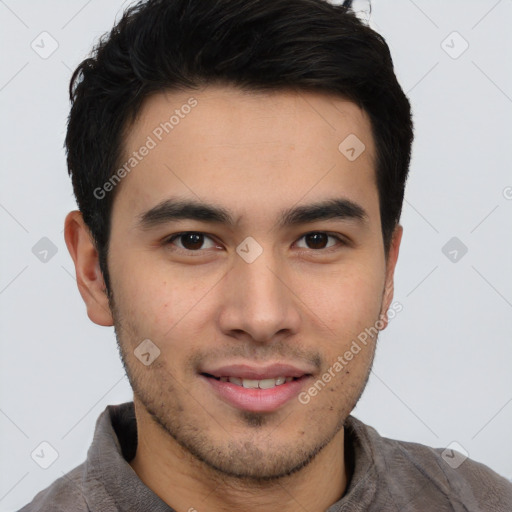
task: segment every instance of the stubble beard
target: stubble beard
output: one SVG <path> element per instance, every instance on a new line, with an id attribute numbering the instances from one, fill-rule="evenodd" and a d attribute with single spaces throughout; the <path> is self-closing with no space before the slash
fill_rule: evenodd
<path id="1" fill-rule="evenodd" d="M 163 433 L 176 442 L 192 459 L 192 464 L 199 462 L 212 479 L 222 482 L 228 479 L 234 479 L 244 484 L 261 487 L 296 473 L 309 465 L 314 459 L 334 438 L 343 427 L 348 416 L 359 400 L 367 384 L 374 359 L 373 352 L 365 380 L 357 395 L 348 406 L 337 411 L 339 417 L 333 427 L 319 438 L 302 439 L 279 447 L 271 443 L 272 433 L 280 427 L 275 427 L 263 438 L 269 442 L 262 445 L 261 431 L 268 426 L 273 418 L 266 413 L 240 411 L 238 417 L 241 423 L 251 431 L 249 435 L 238 441 L 233 440 L 228 432 L 217 422 L 219 429 L 225 432 L 227 441 L 215 444 L 205 428 L 194 422 L 194 415 L 187 411 L 184 402 L 199 404 L 195 398 L 180 400 L 180 391 L 185 389 L 171 374 L 166 368 L 163 358 L 152 369 L 151 375 L 159 375 L 150 382 L 141 367 L 135 370 L 136 362 L 126 352 L 125 347 L 130 346 L 129 339 L 123 339 L 123 333 L 128 334 L 137 330 L 127 329 L 121 319 L 112 294 L 109 298 L 117 344 L 122 363 L 136 399 L 144 408 L 147 414 Z M 317 434 L 316 429 L 305 429 L 304 434 Z M 206 413 L 211 426 L 216 420 Z M 322 423 L 325 419 L 319 418 L 316 423 Z M 134 365 L 133 369 L 130 360 Z"/>

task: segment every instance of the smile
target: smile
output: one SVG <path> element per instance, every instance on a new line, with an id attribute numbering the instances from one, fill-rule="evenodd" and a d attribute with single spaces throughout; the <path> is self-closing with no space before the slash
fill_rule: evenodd
<path id="1" fill-rule="evenodd" d="M 215 377 L 209 374 L 209 377 L 215 378 L 223 382 L 230 382 L 236 385 L 241 386 L 247 389 L 270 389 L 276 386 L 282 385 L 297 378 L 295 377 L 285 377 L 285 376 L 274 378 L 269 378 L 260 380 L 226 376 L 220 377 Z"/>
<path id="2" fill-rule="evenodd" d="M 213 394 L 222 401 L 237 409 L 253 412 L 271 412 L 276 411 L 292 401 L 292 399 L 298 396 L 312 376 L 307 374 L 300 377 L 282 376 L 273 378 L 257 379 L 242 378 L 231 376 L 216 377 L 203 372 L 200 377 L 208 386 L 208 392 Z"/>

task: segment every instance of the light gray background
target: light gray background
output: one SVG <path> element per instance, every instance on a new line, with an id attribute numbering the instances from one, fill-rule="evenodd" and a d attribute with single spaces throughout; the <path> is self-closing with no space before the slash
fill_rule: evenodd
<path id="1" fill-rule="evenodd" d="M 385 37 L 391 48 L 399 80 L 411 100 L 415 118 L 415 144 L 402 221 L 404 234 L 397 270 L 395 298 L 404 308 L 381 335 L 372 377 L 354 414 L 386 436 L 444 448 L 455 440 L 476 460 L 486 464 L 507 478 L 512 478 L 512 370 L 512 179 L 510 150 L 512 138 L 512 0 L 469 1 L 385 0 L 373 2 L 372 25 Z M 66 167 L 63 142 L 69 105 L 67 91 L 70 73 L 88 52 L 96 38 L 110 28 L 122 9 L 122 1 L 24 1 L 0 0 L 0 45 L 3 50 L 0 72 L 0 103 L 2 108 L 0 218 L 2 237 L 0 272 L 1 344 L 0 370 L 0 511 L 17 510 L 39 491 L 86 458 L 96 419 L 106 405 L 131 400 L 131 392 L 117 353 L 113 328 L 102 328 L 89 321 L 74 278 L 74 268 L 63 239 L 63 220 L 68 211 L 76 208 Z M 43 440 L 53 445 L 59 456 L 48 469 L 41 469 L 30 456 Z M 49 237 L 58 252 L 44 264 L 31 251 L 40 238 Z M 454 262 L 441 251 L 450 238 L 457 237 L 469 251 Z M 44 60 L 30 47 L 33 40 L 41 52 L 52 48 L 45 30 L 59 43 L 56 51 Z"/>

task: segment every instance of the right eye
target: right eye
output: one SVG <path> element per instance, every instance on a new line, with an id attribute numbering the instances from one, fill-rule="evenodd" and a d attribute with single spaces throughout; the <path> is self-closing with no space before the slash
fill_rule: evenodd
<path id="1" fill-rule="evenodd" d="M 205 248 L 208 249 L 216 246 L 212 239 L 208 236 L 201 232 L 191 232 L 185 232 L 177 233 L 166 239 L 163 245 L 173 245 L 177 246 L 180 251 L 189 252 L 201 252 L 201 248 L 205 242 L 205 239 L 211 240 L 210 246 Z M 179 240 L 179 244 L 174 244 L 175 240 Z"/>

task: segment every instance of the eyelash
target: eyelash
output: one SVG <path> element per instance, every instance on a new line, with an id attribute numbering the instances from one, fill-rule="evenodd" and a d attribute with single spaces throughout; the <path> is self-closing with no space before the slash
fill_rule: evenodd
<path id="1" fill-rule="evenodd" d="M 315 234 L 324 234 L 331 238 L 335 238 L 339 243 L 330 247 L 319 249 L 314 249 L 300 248 L 300 252 L 317 252 L 330 253 L 337 250 L 344 246 L 348 245 L 348 242 L 344 238 L 337 234 L 324 231 L 310 231 L 301 236 L 298 240 L 302 239 L 308 235 Z M 184 235 L 191 234 L 196 234 L 203 235 L 215 242 L 211 236 L 203 232 L 193 231 L 186 231 L 184 232 L 177 233 L 167 238 L 163 241 L 163 245 L 173 245 L 174 241 Z M 193 253 L 201 253 L 208 249 L 191 250 L 175 247 L 175 251 L 184 253 L 188 255 L 193 255 Z"/>

